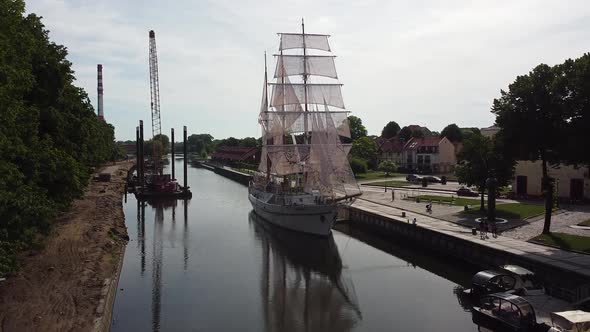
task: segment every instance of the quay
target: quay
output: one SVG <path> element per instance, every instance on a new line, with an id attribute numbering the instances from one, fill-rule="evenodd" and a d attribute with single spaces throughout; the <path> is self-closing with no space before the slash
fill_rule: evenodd
<path id="1" fill-rule="evenodd" d="M 479 234 L 473 235 L 471 229 L 450 222 L 364 199 L 360 197 L 344 211 L 339 212 L 339 223 L 346 223 L 382 236 L 402 238 L 426 249 L 457 258 L 482 268 L 491 268 L 506 264 L 514 264 L 522 266 L 534 272 L 544 284 L 549 294 L 572 303 L 590 299 L 590 255 L 572 252 L 515 239 L 500 235 L 496 238 L 491 237 L 482 241 Z M 205 162 L 199 161 L 197 167 L 205 168 L 245 185 L 250 181 L 251 175 Z M 416 218 L 416 226 L 411 222 Z"/>
<path id="2" fill-rule="evenodd" d="M 247 186 L 251 179 L 252 179 L 252 175 L 236 171 L 232 169 L 226 167 L 220 166 L 204 161 L 193 161 L 193 166 L 202 168 L 207 169 L 237 182 Z"/>
<path id="3" fill-rule="evenodd" d="M 490 237 L 484 240 L 480 239 L 479 234 L 473 235 L 471 229 L 449 222 L 359 198 L 348 208 L 348 223 L 383 235 L 402 237 L 420 246 L 461 259 L 473 264 L 484 267 L 493 267 L 505 264 L 514 264 L 522 266 L 534 272 L 544 284 L 550 295 L 571 302 L 581 301 L 590 297 L 590 255 L 582 254 L 536 244 L 499 235 L 497 238 Z M 416 226 L 411 222 L 416 218 Z"/>

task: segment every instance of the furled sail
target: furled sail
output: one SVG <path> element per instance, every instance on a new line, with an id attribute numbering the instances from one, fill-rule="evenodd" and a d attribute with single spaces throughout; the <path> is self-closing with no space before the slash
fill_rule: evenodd
<path id="1" fill-rule="evenodd" d="M 303 48 L 312 49 L 316 49 L 326 51 L 331 51 L 328 41 L 328 35 L 311 34 L 287 33 L 278 33 L 281 37 L 280 45 L 278 50 L 284 50 L 298 48 Z M 302 37 L 305 36 L 305 39 Z"/>
<path id="2" fill-rule="evenodd" d="M 341 92 L 341 84 L 320 84 L 310 83 L 306 84 L 296 83 L 287 84 L 279 83 L 271 83 L 272 87 L 272 94 L 270 106 L 274 107 L 286 105 L 299 104 L 305 100 L 305 92 L 307 88 L 307 104 L 325 104 L 343 109 L 345 108 Z"/>
<path id="3" fill-rule="evenodd" d="M 275 71 L 274 77 L 279 78 L 284 76 L 301 75 L 314 75 L 327 77 L 337 79 L 337 75 L 334 60 L 335 56 L 315 55 L 275 55 L 277 57 L 277 65 Z"/>

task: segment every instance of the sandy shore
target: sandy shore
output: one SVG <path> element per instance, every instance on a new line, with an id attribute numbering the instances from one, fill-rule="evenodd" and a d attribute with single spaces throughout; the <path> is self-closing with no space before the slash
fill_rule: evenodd
<path id="1" fill-rule="evenodd" d="M 91 181 L 82 199 L 75 201 L 68 212 L 59 217 L 51 234 L 46 239 L 42 250 L 24 253 L 20 260 L 21 266 L 18 272 L 0 284 L 0 331 L 87 331 L 108 329 L 112 304 L 123 252 L 128 239 L 126 230 L 122 205 L 126 172 L 132 163 L 120 163 L 103 167 L 98 171 L 111 173 L 111 182 L 97 182 Z"/>

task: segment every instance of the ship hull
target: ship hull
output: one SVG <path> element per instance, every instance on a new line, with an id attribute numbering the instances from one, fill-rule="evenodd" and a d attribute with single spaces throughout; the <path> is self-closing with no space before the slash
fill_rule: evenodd
<path id="1" fill-rule="evenodd" d="M 280 205 L 265 202 L 259 199 L 250 192 L 249 198 L 255 213 L 270 223 L 280 227 L 299 232 L 321 236 L 330 236 L 331 230 L 335 223 L 338 206 L 329 204 L 321 205 Z"/>

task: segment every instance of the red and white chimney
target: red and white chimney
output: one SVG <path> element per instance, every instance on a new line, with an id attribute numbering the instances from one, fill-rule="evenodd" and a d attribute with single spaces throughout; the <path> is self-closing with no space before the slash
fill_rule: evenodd
<path id="1" fill-rule="evenodd" d="M 98 97 L 98 116 L 100 119 L 104 119 L 103 106 L 103 81 L 102 68 L 102 64 L 98 64 L 97 67 L 97 79 L 98 87 L 97 85 Z"/>

